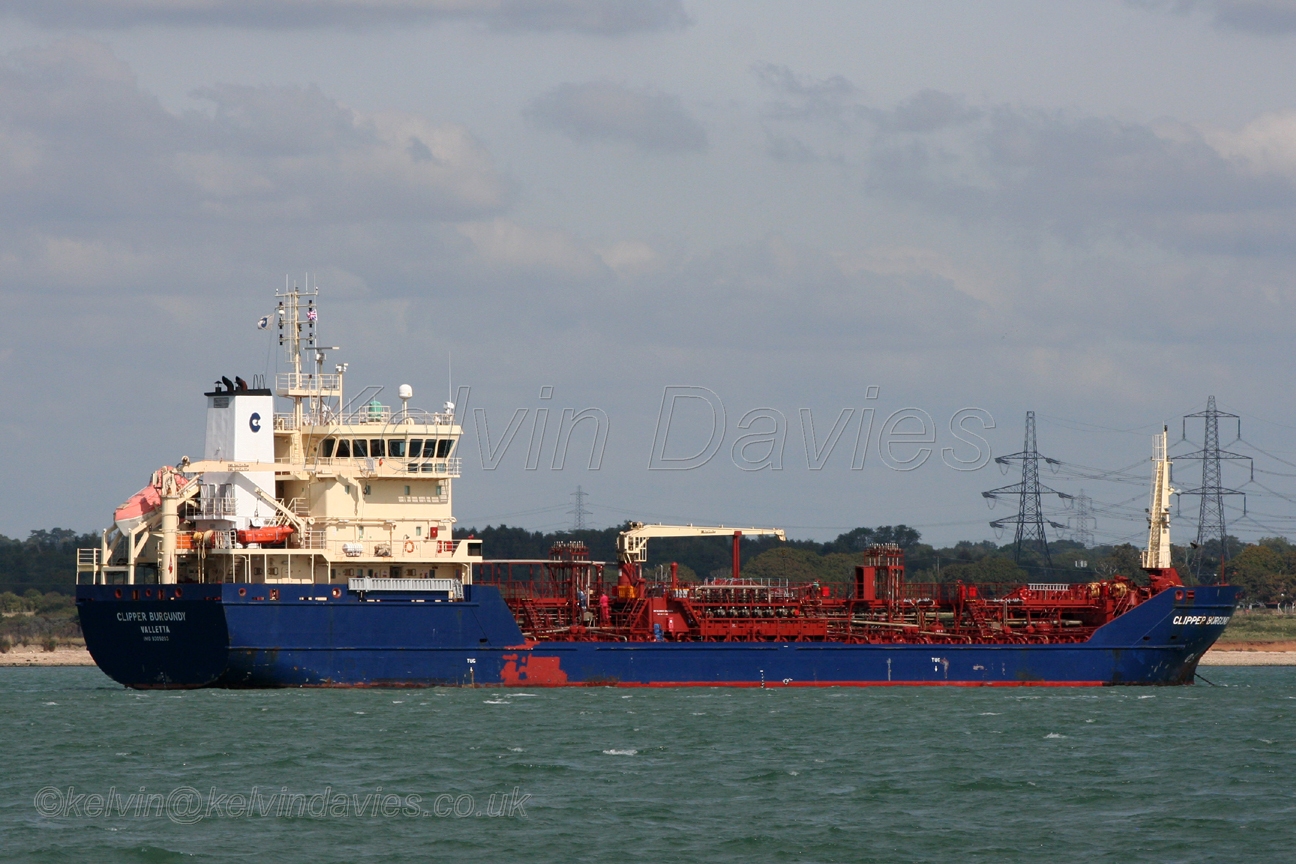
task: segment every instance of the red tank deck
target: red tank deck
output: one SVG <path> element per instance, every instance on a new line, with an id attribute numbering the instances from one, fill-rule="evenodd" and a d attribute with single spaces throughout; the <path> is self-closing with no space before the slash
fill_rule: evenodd
<path id="1" fill-rule="evenodd" d="M 874 546 L 865 552 L 851 585 L 755 581 L 737 576 L 694 584 L 679 582 L 672 564 L 670 581 L 647 581 L 639 565 L 622 564 L 615 584 L 606 583 L 604 564 L 590 560 L 587 547 L 577 541 L 555 544 L 547 561 L 484 561 L 475 581 L 498 587 L 527 639 L 536 641 L 812 642 L 859 644 L 1061 644 L 1086 642 L 1094 631 L 1168 587 L 1181 585 L 1175 572 L 1151 572 L 1151 586 L 1138 586 L 1125 576 L 1076 584 L 980 585 L 957 583 L 906 583 L 904 553 L 898 546 Z"/>

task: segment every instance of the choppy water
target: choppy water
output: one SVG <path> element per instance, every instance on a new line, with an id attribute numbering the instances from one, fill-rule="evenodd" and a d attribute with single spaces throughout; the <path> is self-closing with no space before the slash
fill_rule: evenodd
<path id="1" fill-rule="evenodd" d="M 783 690 L 375 690 L 137 693 L 116 686 L 94 669 L 0 669 L 0 859 L 40 861 L 465 861 L 484 862 L 1019 861 L 1296 861 L 1296 669 L 1209 669 L 1219 687 L 1019 690 L 943 688 Z"/>

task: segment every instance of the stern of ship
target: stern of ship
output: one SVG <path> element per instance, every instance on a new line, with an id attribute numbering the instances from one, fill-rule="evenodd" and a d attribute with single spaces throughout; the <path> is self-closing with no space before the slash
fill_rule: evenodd
<path id="1" fill-rule="evenodd" d="M 229 653 L 227 628 L 220 585 L 78 585 L 75 599 L 87 648 L 100 669 L 118 683 L 137 689 L 188 689 L 209 686 L 225 672 Z"/>

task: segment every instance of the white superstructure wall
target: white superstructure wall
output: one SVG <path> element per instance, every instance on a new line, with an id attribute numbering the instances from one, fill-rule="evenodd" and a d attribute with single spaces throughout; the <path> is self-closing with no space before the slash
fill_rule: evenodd
<path id="1" fill-rule="evenodd" d="M 210 460 L 270 464 L 275 460 L 273 428 L 274 398 L 269 392 L 255 391 L 207 394 L 208 401 L 204 458 Z M 233 513 L 224 512 L 214 521 L 222 527 L 245 528 L 257 517 L 268 519 L 274 515 L 274 507 L 256 493 L 258 489 L 267 497 L 273 499 L 275 489 L 273 472 L 209 472 L 203 476 L 202 483 L 226 492 L 234 499 Z"/>

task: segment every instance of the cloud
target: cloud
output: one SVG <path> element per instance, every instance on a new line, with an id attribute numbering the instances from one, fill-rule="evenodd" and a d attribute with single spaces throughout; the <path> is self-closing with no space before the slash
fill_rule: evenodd
<path id="1" fill-rule="evenodd" d="M 1218 243 L 1233 243 L 1230 232 L 1212 228 L 1256 216 L 1278 216 L 1274 228 L 1296 214 L 1296 189 L 1290 178 L 1274 172 L 1259 158 L 1240 156 L 1283 136 L 1272 130 L 1259 130 L 1233 138 L 1233 151 L 1218 148 L 1200 129 L 1180 123 L 1136 124 L 1108 118 L 999 106 L 978 110 L 956 108 L 958 101 L 927 94 L 926 101 L 945 104 L 947 109 L 918 115 L 927 118 L 915 124 L 910 103 L 874 114 L 874 132 L 866 156 L 867 186 L 875 192 L 920 202 L 966 218 L 992 216 L 1026 226 L 1044 226 L 1070 238 L 1093 237 L 1115 229 L 1159 242 L 1197 244 L 1213 233 Z M 1288 240 L 1296 240 L 1296 233 L 1282 229 Z"/>
<path id="2" fill-rule="evenodd" d="M 195 121 L 205 146 L 189 148 L 175 157 L 179 172 L 197 188 L 209 212 L 228 212 L 231 202 L 242 212 L 263 213 L 268 216 L 341 221 L 358 218 L 457 220 L 499 211 L 506 197 L 506 185 L 494 171 L 488 154 L 463 126 L 435 124 L 418 116 L 393 113 L 358 114 L 324 95 L 318 88 L 221 86 L 194 94 L 215 104 L 212 122 Z"/>
<path id="3" fill-rule="evenodd" d="M 224 26 L 253 29 L 292 29 L 423 24 L 461 21 L 482 23 L 494 29 L 509 31 L 566 31 L 608 36 L 658 31 L 679 31 L 691 23 L 678 0 L 307 0 L 89 0 L 11 0 L 0 13 L 23 18 L 42 26 L 61 28 L 120 28 L 136 26 Z"/>
<path id="4" fill-rule="evenodd" d="M 1210 15 L 1213 24 L 1218 27 L 1271 36 L 1284 35 L 1296 31 L 1296 0 L 1125 0 L 1130 6 L 1185 15 L 1201 10 Z"/>
<path id="5" fill-rule="evenodd" d="M 490 270 L 503 270 L 526 274 L 554 275 L 579 280 L 607 275 L 607 269 L 601 258 L 569 234 L 555 230 L 531 228 L 500 218 L 488 223 L 469 223 L 459 226 L 459 232 L 470 241 L 480 263 Z"/>
<path id="6" fill-rule="evenodd" d="M 137 85 L 130 71 L 101 43 L 71 39 L 47 49 L 18 52 L 0 70 L 0 221 L 22 226 L 44 218 L 65 224 L 99 220 L 218 220 L 314 219 L 325 223 L 383 219 L 446 220 L 477 218 L 499 212 L 509 197 L 509 186 L 493 167 L 489 154 L 464 128 L 411 115 L 355 112 L 315 88 L 215 86 L 194 94 L 213 109 L 175 115 Z"/>
<path id="7" fill-rule="evenodd" d="M 1203 137 L 1218 151 L 1235 162 L 1242 170 L 1256 175 L 1277 174 L 1296 182 L 1296 111 L 1289 110 L 1265 113 L 1237 130 L 1206 126 L 1202 131 Z"/>
<path id="8" fill-rule="evenodd" d="M 796 73 L 787 66 L 768 63 L 757 63 L 752 66 L 752 70 L 764 85 L 784 95 L 801 99 L 825 101 L 839 101 L 856 96 L 859 91 L 849 80 L 839 75 L 818 79 Z"/>
<path id="9" fill-rule="evenodd" d="M 560 132 L 575 140 L 610 140 L 630 143 L 645 151 L 680 152 L 700 152 L 707 148 L 707 135 L 701 124 L 683 108 L 678 97 L 647 90 L 641 90 L 607 82 L 591 82 L 582 84 L 562 84 L 532 100 L 525 110 L 529 119 L 538 126 Z"/>
<path id="10" fill-rule="evenodd" d="M 857 114 L 860 91 L 848 80 L 840 75 L 822 79 L 801 75 L 786 66 L 767 63 L 759 63 L 752 66 L 752 70 L 762 85 L 773 93 L 775 98 L 764 106 L 761 114 L 765 118 L 838 121 L 851 118 Z"/>

